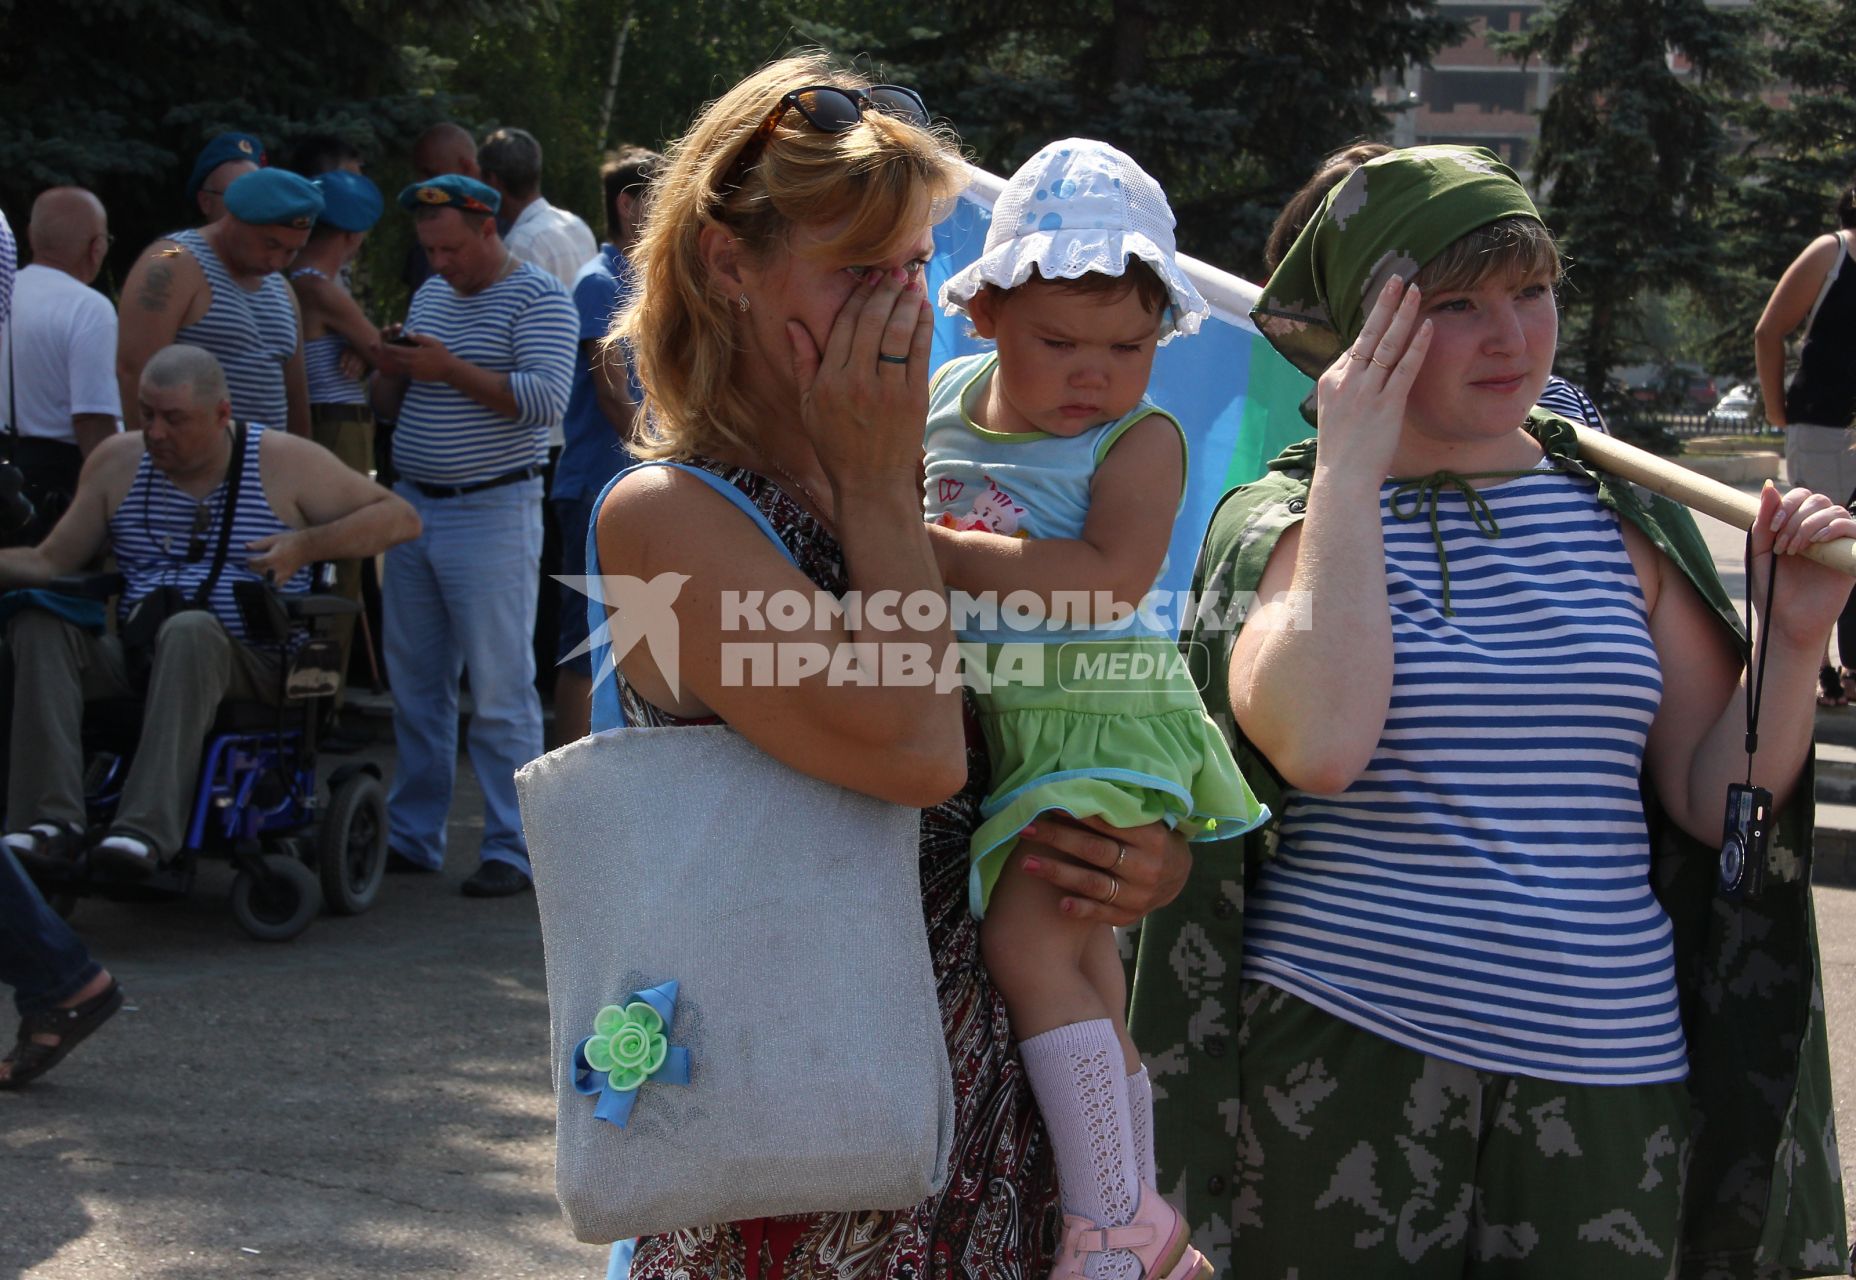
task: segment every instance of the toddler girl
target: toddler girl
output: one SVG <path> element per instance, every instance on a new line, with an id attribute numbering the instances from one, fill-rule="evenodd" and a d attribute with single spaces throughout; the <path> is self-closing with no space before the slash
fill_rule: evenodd
<path id="1" fill-rule="evenodd" d="M 1145 397 L 1157 344 L 1196 330 L 1208 307 L 1174 262 L 1173 218 L 1160 187 L 1125 154 L 1104 144 L 1075 138 L 1048 145 L 1019 170 L 997 203 L 981 259 L 946 283 L 940 299 L 951 314 L 963 310 L 996 352 L 953 360 L 935 377 L 925 441 L 926 511 L 947 586 L 981 605 L 957 620 L 970 669 L 982 655 L 995 680 L 977 694 L 993 781 L 973 842 L 970 893 L 988 969 L 1005 1000 L 1035 1094 L 1052 1137 L 1067 1220 L 1056 1277 L 1189 1280 L 1211 1274 L 1182 1220 L 1155 1189 L 1150 1083 L 1125 1029 L 1126 984 L 1111 927 L 1065 914 L 1060 889 L 1016 870 L 1015 840 L 1038 813 L 1054 810 L 1124 829 L 1163 819 L 1196 839 L 1242 833 L 1267 817 L 1245 784 L 1220 733 L 1208 718 L 1164 621 L 1133 610 L 1160 577 L 1185 481 L 1185 439 L 1177 421 Z M 989 614 L 983 604 L 1029 591 L 1054 608 L 1030 630 Z M 1116 605 L 1075 614 L 1079 600 Z"/>

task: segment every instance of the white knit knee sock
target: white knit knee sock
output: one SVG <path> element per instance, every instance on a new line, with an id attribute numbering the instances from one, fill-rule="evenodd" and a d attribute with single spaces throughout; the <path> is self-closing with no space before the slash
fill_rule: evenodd
<path id="1" fill-rule="evenodd" d="M 1141 1069 L 1125 1078 L 1133 1142 L 1139 1162 L 1139 1175 L 1143 1186 L 1158 1188 L 1153 1125 L 1153 1096 L 1151 1082 L 1147 1068 L 1143 1065 Z"/>
<path id="2" fill-rule="evenodd" d="M 1140 1199 L 1139 1164 L 1131 1127 L 1123 1055 L 1113 1024 L 1105 1018 L 1061 1027 L 1021 1042 L 1020 1053 L 1051 1138 L 1064 1211 L 1104 1227 L 1125 1226 L 1135 1215 Z M 1125 1249 L 1092 1255 L 1085 1271 L 1090 1280 L 1137 1280 L 1142 1271 L 1138 1259 Z"/>

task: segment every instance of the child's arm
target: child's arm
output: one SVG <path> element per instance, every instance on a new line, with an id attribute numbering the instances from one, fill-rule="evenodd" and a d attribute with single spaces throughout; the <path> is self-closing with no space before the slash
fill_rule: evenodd
<path id="1" fill-rule="evenodd" d="M 1092 479 L 1090 507 L 1081 539 L 1018 538 L 981 531 L 959 531 L 933 525 L 929 527 L 942 573 L 949 587 L 973 595 L 1031 591 L 1049 604 L 1057 593 L 1109 593 L 1125 617 L 1151 588 L 1165 558 L 1184 481 L 1185 462 L 1179 428 L 1164 415 L 1152 414 L 1127 429 L 1110 448 Z M 1087 621 L 1098 624 L 1112 619 L 1090 617 Z"/>

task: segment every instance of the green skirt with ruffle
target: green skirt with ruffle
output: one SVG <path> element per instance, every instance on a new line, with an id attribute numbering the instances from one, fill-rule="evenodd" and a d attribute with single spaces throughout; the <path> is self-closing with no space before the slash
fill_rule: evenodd
<path id="1" fill-rule="evenodd" d="M 1057 811 L 1127 829 L 1162 820 L 1194 840 L 1225 839 L 1252 829 L 1270 817 L 1242 777 L 1223 736 L 1207 715 L 1180 650 L 1163 637 L 1137 637 L 1045 645 L 1022 643 L 983 645 L 986 678 L 974 692 L 992 767 L 992 786 L 971 842 L 970 907 L 980 917 L 1020 831 L 1042 812 Z M 980 645 L 964 646 L 969 671 L 978 665 Z"/>

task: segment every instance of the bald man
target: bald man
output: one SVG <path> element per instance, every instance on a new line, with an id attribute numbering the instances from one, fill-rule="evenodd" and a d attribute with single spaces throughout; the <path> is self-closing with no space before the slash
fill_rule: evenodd
<path id="1" fill-rule="evenodd" d="M 441 122 L 426 129 L 414 143 L 412 158 L 415 177 L 419 182 L 447 174 L 459 174 L 476 179 L 480 177 L 475 139 L 469 131 L 452 122 Z"/>
<path id="2" fill-rule="evenodd" d="M 446 174 L 457 174 L 480 180 L 476 141 L 469 131 L 452 122 L 441 122 L 426 129 L 415 142 L 411 156 L 415 179 L 420 183 Z M 401 276 L 408 289 L 414 292 L 434 274 L 422 246 L 415 240 L 408 248 Z"/>
<path id="3" fill-rule="evenodd" d="M 27 234 L 34 261 L 18 275 L 12 325 L 0 348 L 0 406 L 11 406 L 17 439 L 11 442 L 15 461 L 27 478 L 27 495 L 39 509 L 41 524 L 32 533 L 46 532 L 75 489 L 83 458 L 118 429 L 119 394 L 115 376 L 117 316 L 106 297 L 89 286 L 99 272 L 109 244 L 106 210 L 93 193 L 78 187 L 54 187 L 40 194 L 32 208 Z"/>
<path id="4" fill-rule="evenodd" d="M 101 444 L 87 463 L 73 504 L 41 544 L 0 550 L 0 588 L 39 587 L 112 551 L 126 580 L 117 614 L 121 625 L 142 600 L 171 588 L 192 606 L 167 618 L 154 639 L 143 728 L 108 837 L 91 852 L 91 866 L 142 877 L 181 849 L 205 732 L 224 696 L 275 703 L 282 695 L 278 651 L 248 646 L 233 584 L 270 579 L 287 590 L 307 589 L 312 562 L 371 556 L 420 533 L 419 519 L 407 502 L 383 490 L 313 442 L 255 424 L 234 424 L 226 376 L 206 350 L 178 343 L 153 354 L 142 369 L 137 402 L 140 429 Z M 29 862 L 49 867 L 76 855 L 86 821 L 80 729 L 85 699 L 137 696 L 123 634 L 97 634 L 42 608 L 16 611 L 6 624 L 16 674 L 5 844 Z"/>

